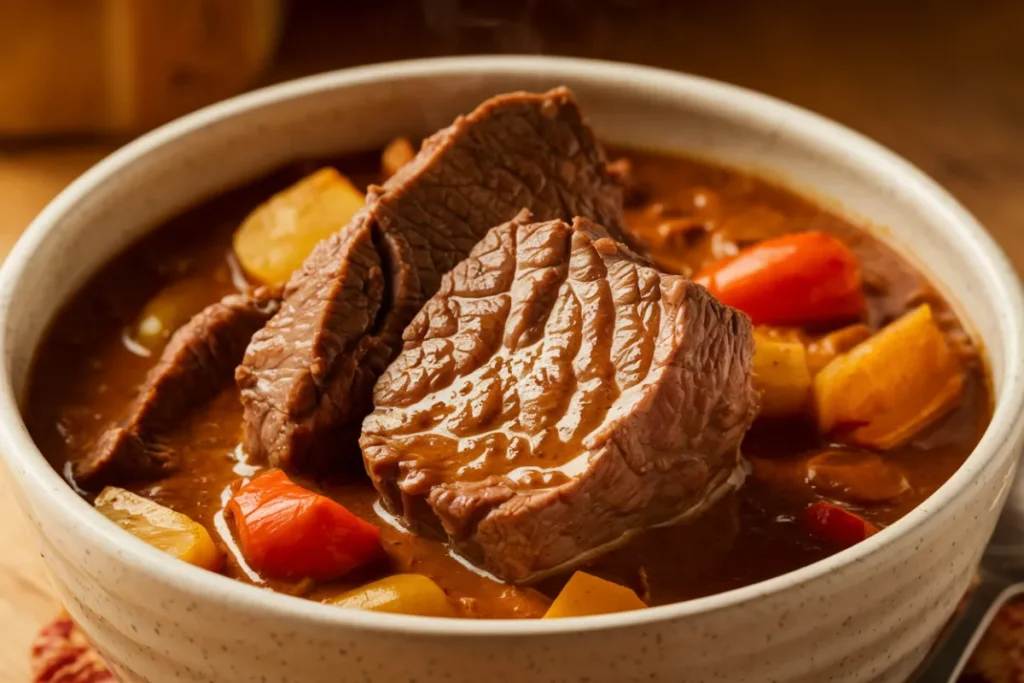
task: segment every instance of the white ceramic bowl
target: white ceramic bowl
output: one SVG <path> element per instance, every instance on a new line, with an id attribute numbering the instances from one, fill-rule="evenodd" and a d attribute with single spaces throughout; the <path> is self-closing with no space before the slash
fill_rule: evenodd
<path id="1" fill-rule="evenodd" d="M 125 681 L 307 681 L 591 681 L 751 682 L 902 681 L 918 662 L 964 591 L 1008 490 L 1022 439 L 1022 296 L 1018 280 L 1002 253 L 978 224 L 943 190 L 903 160 L 849 130 L 776 100 L 707 80 L 634 66 L 568 59 L 487 57 L 415 61 L 347 70 L 292 82 L 226 101 L 165 126 L 120 150 L 77 180 L 36 219 L 3 266 L 0 308 L 0 447 L 23 509 L 67 607 Z M 887 226 L 881 236 L 931 275 L 966 318 L 988 351 L 995 387 L 995 416 L 980 445 L 951 480 L 916 510 L 877 536 L 817 564 L 760 584 L 698 600 L 625 614 L 570 620 L 476 622 L 346 611 L 257 589 L 168 559 L 101 518 L 49 467 L 25 431 L 18 409 L 33 353 L 58 307 L 109 259 L 162 220 L 210 195 L 249 180 L 295 157 L 379 146 L 395 135 L 434 131 L 491 94 L 518 89 L 543 89 L 563 83 L 572 87 L 604 140 L 703 156 L 735 166 L 762 169 L 877 225 Z"/>

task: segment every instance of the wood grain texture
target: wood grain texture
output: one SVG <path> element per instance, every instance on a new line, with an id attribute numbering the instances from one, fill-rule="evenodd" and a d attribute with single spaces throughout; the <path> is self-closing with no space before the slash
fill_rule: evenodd
<path id="1" fill-rule="evenodd" d="M 906 156 L 953 192 L 987 226 L 1020 269 L 1024 269 L 1024 3 L 1008 1 L 880 3 L 756 2 L 648 2 L 624 0 L 603 4 L 561 0 L 501 4 L 444 0 L 419 5 L 393 0 L 354 9 L 347 3 L 306 3 L 296 6 L 278 64 L 264 80 L 271 81 L 357 63 L 429 55 L 491 51 L 582 55 L 652 64 L 709 76 L 764 91 L 822 113 L 859 130 Z M 56 611 L 42 568 L 3 482 L 0 486 L 0 660 L 0 681 L 28 681 L 27 648 L 35 632 Z M 0 146 L 0 254 L 5 254 L 28 222 L 66 183 L 116 145 L 112 143 L 9 143 Z"/>

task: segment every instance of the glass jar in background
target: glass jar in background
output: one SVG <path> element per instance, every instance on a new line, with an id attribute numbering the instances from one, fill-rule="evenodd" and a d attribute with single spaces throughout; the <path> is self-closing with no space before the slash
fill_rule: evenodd
<path id="1" fill-rule="evenodd" d="M 282 27 L 282 0 L 21 0 L 0 0 L 0 138 L 88 134 L 135 134 L 194 109 L 247 89 L 273 56 Z"/>

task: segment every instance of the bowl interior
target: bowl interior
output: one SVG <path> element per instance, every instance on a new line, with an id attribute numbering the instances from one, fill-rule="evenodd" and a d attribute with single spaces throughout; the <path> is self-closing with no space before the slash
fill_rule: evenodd
<path id="1" fill-rule="evenodd" d="M 926 272 L 987 347 L 999 409 L 992 429 L 1008 430 L 1009 413 L 1019 409 L 1021 297 L 1014 271 L 984 232 L 954 200 L 909 164 L 848 130 L 783 103 L 733 87 L 662 71 L 590 61 L 536 58 L 475 58 L 421 61 L 363 68 L 296 81 L 231 100 L 163 127 L 112 155 L 77 181 L 43 212 L 12 254 L 2 273 L 0 403 L 10 460 L 16 472 L 32 471 L 55 495 L 73 495 L 45 465 L 13 411 L 25 390 L 32 356 L 56 311 L 110 258 L 169 217 L 211 195 L 240 184 L 295 158 L 373 148 L 400 134 L 418 136 L 434 131 L 493 94 L 519 89 L 536 90 L 563 84 L 572 87 L 602 139 L 612 143 L 706 157 L 727 165 L 766 172 L 799 191 L 803 189 L 882 234 L 882 238 Z"/>

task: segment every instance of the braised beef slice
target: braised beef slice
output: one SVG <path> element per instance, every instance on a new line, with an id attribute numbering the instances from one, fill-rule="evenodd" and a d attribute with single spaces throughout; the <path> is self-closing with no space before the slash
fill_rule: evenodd
<path id="1" fill-rule="evenodd" d="M 254 336 L 236 376 L 244 409 L 245 446 L 250 456 L 293 471 L 358 459 L 355 442 L 361 419 L 372 410 L 372 385 L 401 347 L 401 332 L 438 286 L 442 275 L 460 261 L 490 228 L 512 218 L 520 209 L 529 208 L 540 219 L 587 215 L 604 222 L 613 233 L 624 239 L 621 186 L 606 167 L 605 156 L 568 90 L 561 88 L 542 94 L 517 93 L 496 97 L 425 141 L 418 155 L 380 187 L 370 187 L 365 207 L 340 233 L 322 242 L 288 283 L 280 312 Z"/>
<path id="2" fill-rule="evenodd" d="M 575 565 L 621 544 L 640 530 L 697 514 L 740 477 L 739 446 L 754 417 L 758 403 L 751 385 L 752 329 L 747 317 L 712 298 L 704 288 L 678 276 L 660 273 L 593 223 L 578 218 L 572 227 L 559 220 L 533 224 L 523 215 L 494 229 L 442 281 L 439 289 L 405 330 L 403 350 L 374 388 L 375 411 L 364 421 L 361 442 L 366 468 L 387 505 L 415 528 L 441 530 L 462 554 L 505 581 L 527 582 Z"/>
<path id="3" fill-rule="evenodd" d="M 261 288 L 249 294 L 230 295 L 204 309 L 172 335 L 158 362 L 150 371 L 137 397 L 120 423 L 103 433 L 87 456 L 75 464 L 73 475 L 78 485 L 87 489 L 95 489 L 108 484 L 159 477 L 173 470 L 176 465 L 174 454 L 161 447 L 159 435 L 173 427 L 197 405 L 213 397 L 228 383 L 254 332 L 264 325 L 278 307 L 279 293 L 276 289 Z"/>

